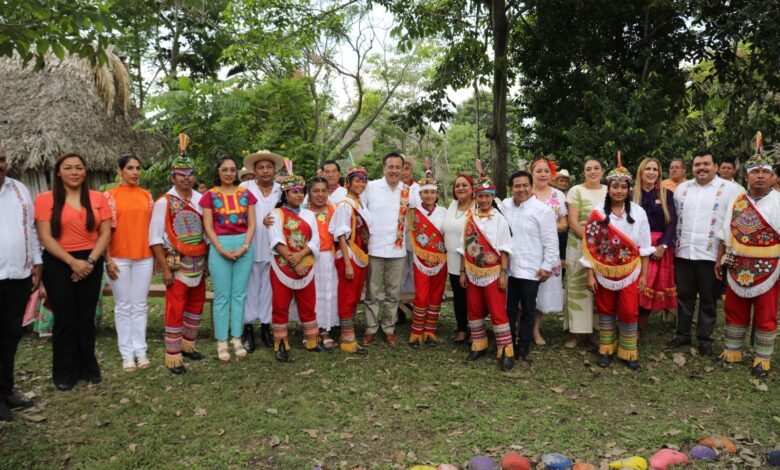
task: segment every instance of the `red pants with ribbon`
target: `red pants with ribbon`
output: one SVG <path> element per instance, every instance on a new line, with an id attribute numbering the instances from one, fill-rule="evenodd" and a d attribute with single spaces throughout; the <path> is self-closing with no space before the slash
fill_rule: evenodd
<path id="1" fill-rule="evenodd" d="M 616 291 L 610 290 L 599 284 L 595 296 L 595 303 L 599 319 L 600 354 L 614 354 L 617 342 L 617 354 L 620 359 L 635 361 L 638 357 L 637 341 L 638 337 L 638 318 L 639 296 L 638 281 L 635 281 L 627 287 Z M 616 336 L 616 329 L 620 331 Z"/>
<path id="2" fill-rule="evenodd" d="M 765 293 L 752 298 L 739 297 L 728 284 L 724 306 L 726 321 L 724 336 L 724 351 L 722 355 L 728 362 L 740 362 L 742 358 L 742 350 L 751 317 L 751 309 L 753 313 L 753 327 L 755 331 L 755 355 L 753 366 L 761 362 L 765 370 L 769 370 L 771 358 L 773 354 L 777 325 L 777 318 L 778 300 L 780 293 L 780 283 L 777 283 L 774 287 Z"/>
<path id="3" fill-rule="evenodd" d="M 316 318 L 315 308 L 316 302 L 316 288 L 314 278 L 303 289 L 292 289 L 284 285 L 272 267 L 270 274 L 271 285 L 273 294 L 272 301 L 272 324 L 275 346 L 275 350 L 278 350 L 279 344 L 282 340 L 289 351 L 288 334 L 289 309 L 291 303 L 294 298 L 298 308 L 299 316 L 308 348 L 315 347 L 319 333 Z"/>
<path id="4" fill-rule="evenodd" d="M 506 292 L 499 289 L 499 281 L 496 280 L 484 287 L 480 287 L 468 282 L 466 291 L 467 301 L 467 313 L 472 343 L 472 350 L 477 351 L 487 349 L 488 343 L 484 321 L 487 311 L 490 314 L 497 346 L 497 354 L 500 358 L 503 349 L 507 356 L 514 356 L 511 333 L 506 307 Z"/>
<path id="5" fill-rule="evenodd" d="M 413 303 L 413 316 L 412 320 L 410 342 L 413 342 L 421 338 L 424 340 L 431 336 L 435 341 L 441 303 L 447 279 L 446 264 L 436 275 L 430 276 L 421 272 L 415 265 L 414 270 L 414 275 L 415 297 Z"/>
<path id="6" fill-rule="evenodd" d="M 166 367 L 177 367 L 183 364 L 181 351 L 190 352 L 194 351 L 194 346 L 206 297 L 205 275 L 196 287 L 190 287 L 178 280 L 174 280 L 173 284 L 166 289 L 165 302 L 165 327 Z"/>

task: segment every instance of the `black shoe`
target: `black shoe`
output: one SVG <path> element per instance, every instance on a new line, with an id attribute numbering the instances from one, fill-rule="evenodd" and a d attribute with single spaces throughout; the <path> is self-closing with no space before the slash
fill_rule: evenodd
<path id="1" fill-rule="evenodd" d="M 186 357 L 192 360 L 197 361 L 202 360 L 204 357 L 200 352 L 196 351 L 186 352 L 182 351 L 182 356 Z"/>
<path id="2" fill-rule="evenodd" d="M 666 343 L 665 347 L 668 349 L 674 349 L 687 345 L 691 345 L 691 341 L 688 339 L 684 339 L 678 336 L 679 337 L 676 337 L 672 340 L 667 343 Z"/>
<path id="3" fill-rule="evenodd" d="M 290 362 L 290 359 L 287 351 L 285 345 L 283 341 L 279 344 L 279 348 L 275 355 L 276 360 L 280 362 Z"/>
<path id="4" fill-rule="evenodd" d="M 713 348 L 711 343 L 699 343 L 698 346 L 698 351 L 700 356 L 706 357 L 710 357 L 714 355 Z"/>
<path id="5" fill-rule="evenodd" d="M 100 384 L 102 381 L 102 376 L 99 375 L 95 376 L 85 377 L 84 380 L 88 383 L 94 385 Z"/>
<path id="6" fill-rule="evenodd" d="M 54 384 L 56 388 L 60 391 L 67 391 L 72 389 L 75 385 L 75 383 L 59 383 L 55 382 Z"/>
<path id="7" fill-rule="evenodd" d="M 479 359 L 484 356 L 487 352 L 487 350 L 481 350 L 479 351 L 473 351 L 466 357 L 466 361 L 474 361 Z"/>
<path id="8" fill-rule="evenodd" d="M 4 401 L 0 401 L 0 421 L 13 421 L 13 416 L 10 408 L 6 405 Z"/>
<path id="9" fill-rule="evenodd" d="M 245 350 L 249 353 L 254 352 L 255 348 L 255 341 L 253 328 L 253 324 L 246 324 L 244 327 L 242 337 L 242 344 Z"/>
<path id="10" fill-rule="evenodd" d="M 420 347 L 420 341 L 418 340 L 414 340 L 416 341 L 411 341 L 409 342 L 409 346 L 414 349 L 419 349 Z"/>
<path id="11" fill-rule="evenodd" d="M 768 376 L 768 371 L 764 369 L 762 364 L 758 363 L 755 367 L 753 367 L 751 371 L 751 375 L 752 377 L 761 378 L 767 378 Z"/>
<path id="12" fill-rule="evenodd" d="M 504 372 L 509 371 L 514 367 L 514 357 L 506 354 L 506 348 L 503 348 L 500 360 L 499 361 L 499 369 Z"/>
<path id="13" fill-rule="evenodd" d="M 406 314 L 399 308 L 397 311 L 397 319 L 395 323 L 395 325 L 403 325 L 406 321 Z M 409 304 L 405 304 L 405 306 L 411 310 L 412 310 L 412 308 Z"/>
<path id="14" fill-rule="evenodd" d="M 637 361 L 627 360 L 621 360 L 622 363 L 631 370 L 635 372 L 641 371 L 641 367 L 638 363 Z"/>
<path id="15" fill-rule="evenodd" d="M 438 343 L 433 337 L 429 336 L 425 339 L 424 343 L 428 346 L 432 347 L 436 347 Z"/>
<path id="16" fill-rule="evenodd" d="M 713 358 L 713 365 L 717 366 L 718 367 L 724 367 L 728 365 L 729 364 L 724 357 Z"/>
<path id="17" fill-rule="evenodd" d="M 325 347 L 322 343 L 318 337 L 318 342 L 314 348 L 306 349 L 307 351 L 312 352 L 319 352 L 332 353 L 334 349 Z"/>
<path id="18" fill-rule="evenodd" d="M 264 323 L 261 325 L 260 336 L 261 340 L 265 346 L 269 348 L 273 348 L 274 344 L 272 332 L 270 324 Z"/>
<path id="19" fill-rule="evenodd" d="M 178 366 L 169 368 L 169 370 L 172 374 L 176 375 L 180 375 L 186 373 L 186 368 L 183 364 Z"/>
<path id="20" fill-rule="evenodd" d="M 5 399 L 5 404 L 12 409 L 22 409 L 29 408 L 33 406 L 33 401 L 13 393 L 6 396 Z"/>
<path id="21" fill-rule="evenodd" d="M 608 367 L 612 362 L 612 356 L 607 354 L 599 354 L 596 362 L 599 367 L 604 368 Z"/>

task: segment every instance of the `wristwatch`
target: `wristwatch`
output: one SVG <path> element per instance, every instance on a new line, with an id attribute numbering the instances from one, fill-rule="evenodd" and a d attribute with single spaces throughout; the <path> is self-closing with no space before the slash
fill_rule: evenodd
<path id="1" fill-rule="evenodd" d="M 95 265 L 97 261 L 94 259 L 90 257 L 89 256 L 86 260 L 89 264 L 93 266 Z"/>

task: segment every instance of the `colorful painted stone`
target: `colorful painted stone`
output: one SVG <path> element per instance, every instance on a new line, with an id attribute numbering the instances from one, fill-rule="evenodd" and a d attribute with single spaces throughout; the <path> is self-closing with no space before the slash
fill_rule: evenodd
<path id="1" fill-rule="evenodd" d="M 489 456 L 478 456 L 473 458 L 468 462 L 467 469 L 470 470 L 495 470 L 497 465 Z"/>
<path id="2" fill-rule="evenodd" d="M 665 470 L 671 466 L 678 465 L 687 465 L 689 462 L 688 456 L 681 452 L 666 448 L 658 451 L 649 459 L 650 468 L 657 470 Z"/>
<path id="3" fill-rule="evenodd" d="M 617 470 L 647 470 L 648 466 L 647 461 L 643 458 L 639 456 L 633 456 L 628 458 L 622 459 L 618 461 L 614 461 L 609 463 L 609 468 Z"/>
<path id="4" fill-rule="evenodd" d="M 719 436 L 715 437 L 706 437 L 699 440 L 698 444 L 707 446 L 715 449 L 722 450 L 732 454 L 737 452 L 736 445 L 730 440 L 724 436 Z"/>
<path id="5" fill-rule="evenodd" d="M 440 464 L 437 468 L 437 470 L 458 470 L 457 466 L 456 466 L 452 464 Z"/>
<path id="6" fill-rule="evenodd" d="M 575 463 L 572 469 L 573 470 L 595 470 L 595 468 L 592 464 L 586 463 Z"/>
<path id="7" fill-rule="evenodd" d="M 436 470 L 436 468 L 431 466 L 425 465 L 418 465 L 410 468 L 410 470 Z"/>
<path id="8" fill-rule="evenodd" d="M 691 458 L 698 460 L 717 460 L 717 455 L 716 451 L 712 448 L 704 445 L 696 445 L 691 449 L 690 454 Z"/>
<path id="9" fill-rule="evenodd" d="M 774 449 L 776 450 L 769 451 L 767 454 L 767 464 L 771 466 L 778 467 L 780 467 L 780 449 Z"/>
<path id="10" fill-rule="evenodd" d="M 543 454 L 541 460 L 545 467 L 546 470 L 571 470 L 573 466 L 573 461 L 559 453 Z"/>
<path id="11" fill-rule="evenodd" d="M 531 466 L 529 459 L 522 455 L 516 452 L 510 452 L 505 455 L 501 461 L 501 470 L 530 470 Z"/>

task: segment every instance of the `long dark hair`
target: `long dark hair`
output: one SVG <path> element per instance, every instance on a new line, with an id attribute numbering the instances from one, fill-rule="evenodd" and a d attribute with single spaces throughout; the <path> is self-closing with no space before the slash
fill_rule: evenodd
<path id="1" fill-rule="evenodd" d="M 609 183 L 608 186 L 603 209 L 605 214 L 604 225 L 608 225 L 610 221 L 610 217 L 612 204 L 612 200 L 609 193 L 609 188 L 612 183 Z M 634 224 L 634 219 L 632 218 L 630 213 L 631 207 L 631 200 L 628 196 L 631 192 L 631 185 L 629 184 L 627 196 L 625 202 L 625 211 L 628 223 Z"/>
<path id="2" fill-rule="evenodd" d="M 318 176 L 316 176 L 311 179 L 310 179 L 306 185 L 307 192 L 310 192 L 314 184 L 320 183 L 324 183 L 326 186 L 326 188 L 329 188 L 329 185 L 327 181 L 324 177 Z M 329 161 L 328 161 L 322 165 L 328 164 L 331 164 L 335 162 Z"/>
<path id="3" fill-rule="evenodd" d="M 74 153 L 66 153 L 57 158 L 54 169 L 53 188 L 52 187 L 53 201 L 53 206 L 50 224 L 52 237 L 57 239 L 61 236 L 62 230 L 62 211 L 65 203 L 66 193 L 62 178 L 59 174 L 60 168 L 65 160 L 71 158 L 78 158 L 84 166 L 86 171 L 86 163 L 82 156 Z M 91 205 L 88 186 L 85 179 L 80 188 L 80 200 L 82 207 L 86 209 L 87 221 L 87 230 L 92 231 L 96 229 L 95 217 Z"/>
<path id="4" fill-rule="evenodd" d="M 286 204 L 287 204 L 287 191 L 281 191 L 281 196 L 279 200 L 275 206 L 275 208 L 280 208 Z M 307 186 L 304 186 L 303 190 L 304 196 L 307 194 Z"/>
<path id="5" fill-rule="evenodd" d="M 136 160 L 142 168 L 143 167 L 142 163 L 139 158 L 132 154 L 125 154 L 119 157 L 117 165 L 119 169 L 124 169 L 131 160 Z"/>
<path id="6" fill-rule="evenodd" d="M 218 157 L 215 167 L 214 186 L 217 187 L 221 186 L 220 172 L 219 171 L 221 165 L 226 161 L 232 161 L 236 166 L 236 170 L 235 177 L 233 183 L 234 186 L 236 186 L 240 183 L 238 176 L 238 163 L 235 157 L 227 154 L 223 154 Z"/>

